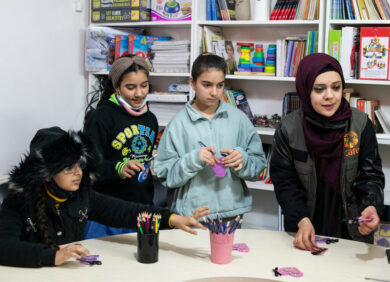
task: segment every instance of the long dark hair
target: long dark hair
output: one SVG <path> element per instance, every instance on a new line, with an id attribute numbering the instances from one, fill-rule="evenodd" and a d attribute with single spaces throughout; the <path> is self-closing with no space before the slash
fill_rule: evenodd
<path id="1" fill-rule="evenodd" d="M 107 75 L 97 75 L 96 80 L 97 78 L 98 84 L 98 89 L 95 90 L 87 94 L 87 105 L 84 118 L 84 123 L 93 111 L 97 108 L 102 105 L 103 102 L 109 99 L 112 94 L 116 91 L 114 87 L 111 79 L 109 79 Z M 149 79 L 149 71 L 139 64 L 134 63 L 122 73 L 115 87 L 119 87 L 122 81 L 124 76 L 129 73 L 132 72 L 144 71 Z M 127 54 L 121 57 L 133 57 L 137 55 L 135 55 Z M 95 106 L 96 102 L 98 104 Z"/>

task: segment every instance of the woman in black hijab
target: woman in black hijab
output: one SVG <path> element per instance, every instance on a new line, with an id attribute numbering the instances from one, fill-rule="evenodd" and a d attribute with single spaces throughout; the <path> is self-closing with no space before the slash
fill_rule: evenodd
<path id="1" fill-rule="evenodd" d="M 384 208 L 383 196 L 384 180 L 374 127 L 366 114 L 354 108 L 350 108 L 349 104 L 343 97 L 342 92 L 345 86 L 342 69 L 337 60 L 330 56 L 322 53 L 316 53 L 303 58 L 299 66 L 296 79 L 296 87 L 300 100 L 301 108 L 284 117 L 280 127 L 276 130 L 274 138 L 274 148 L 270 164 L 270 172 L 278 202 L 283 210 L 285 231 L 297 232 L 294 243 L 297 248 L 309 250 L 316 246 L 315 235 L 331 236 L 373 243 L 373 232 L 379 223 L 379 216 Z M 361 217 L 371 221 L 348 224 L 348 219 L 355 219 Z"/>

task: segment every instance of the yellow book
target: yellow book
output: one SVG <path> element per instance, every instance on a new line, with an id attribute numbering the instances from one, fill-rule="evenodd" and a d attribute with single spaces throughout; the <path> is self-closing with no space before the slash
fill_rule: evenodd
<path id="1" fill-rule="evenodd" d="M 364 0 L 357 0 L 359 12 L 360 16 L 362 20 L 370 19 L 368 14 L 366 5 L 365 4 Z"/>

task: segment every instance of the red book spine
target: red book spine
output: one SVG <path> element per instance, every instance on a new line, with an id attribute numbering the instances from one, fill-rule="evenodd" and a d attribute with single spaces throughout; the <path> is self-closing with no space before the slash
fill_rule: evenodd
<path id="1" fill-rule="evenodd" d="M 119 35 L 115 35 L 115 60 L 121 56 L 120 52 L 120 48 L 121 36 Z"/>
<path id="2" fill-rule="evenodd" d="M 277 13 L 278 9 L 280 5 L 281 0 L 278 0 L 275 5 L 273 10 L 272 11 L 270 16 L 270 20 L 275 20 L 275 16 Z"/>

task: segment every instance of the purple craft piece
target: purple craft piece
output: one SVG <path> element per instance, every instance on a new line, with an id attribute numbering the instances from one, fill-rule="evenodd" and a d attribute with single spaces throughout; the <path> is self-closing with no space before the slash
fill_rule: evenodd
<path id="1" fill-rule="evenodd" d="M 380 246 L 385 247 L 389 247 L 390 243 L 389 245 L 389 241 L 384 238 L 380 238 L 382 239 L 377 240 L 377 245 Z"/>
<path id="2" fill-rule="evenodd" d="M 100 255 L 89 255 L 87 256 L 83 256 L 79 258 L 77 258 L 77 260 L 84 264 L 91 265 L 95 264 L 99 265 L 102 263 L 98 260 L 99 256 Z"/>
<path id="3" fill-rule="evenodd" d="M 315 239 L 317 243 L 327 243 L 325 244 L 335 243 L 339 241 L 338 239 L 334 239 L 327 237 L 325 237 L 315 236 Z"/>
<path id="4" fill-rule="evenodd" d="M 220 163 L 217 163 L 213 166 L 210 165 L 211 168 L 217 177 L 222 178 L 226 175 L 226 169 L 222 161 L 223 158 L 219 158 Z"/>
<path id="5" fill-rule="evenodd" d="M 279 274 L 284 275 L 289 275 L 293 277 L 302 277 L 303 275 L 303 274 L 298 268 L 294 267 L 280 267 L 282 268 L 277 268 L 276 270 Z"/>
<path id="6" fill-rule="evenodd" d="M 238 243 L 233 245 L 233 249 L 231 250 L 236 250 L 240 252 L 249 252 L 250 249 L 249 248 L 246 243 Z"/>

